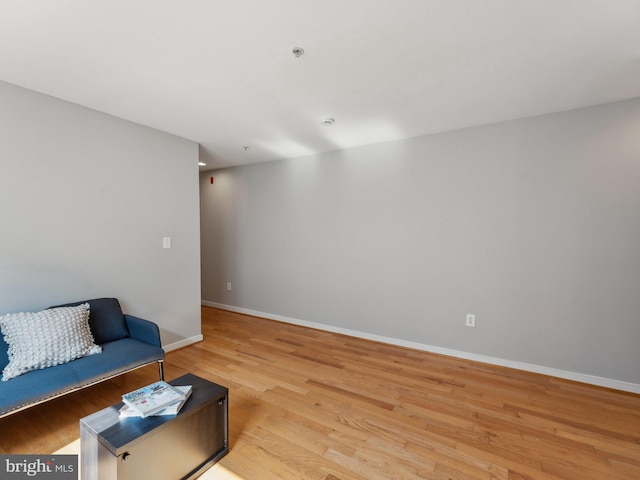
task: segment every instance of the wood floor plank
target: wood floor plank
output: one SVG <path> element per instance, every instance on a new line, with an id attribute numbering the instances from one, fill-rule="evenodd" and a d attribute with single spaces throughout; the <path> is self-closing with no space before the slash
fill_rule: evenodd
<path id="1" fill-rule="evenodd" d="M 444 356 L 214 309 L 202 307 L 202 328 L 204 341 L 167 354 L 165 369 L 168 380 L 190 372 L 229 387 L 230 453 L 220 461 L 220 468 L 239 479 L 371 480 L 376 479 L 491 480 L 631 480 L 640 478 L 640 396 L 517 370 Z M 156 380 L 157 372 L 152 365 L 0 420 L 0 453 L 51 453 L 79 438 L 78 419 L 118 401 L 121 394 Z"/>

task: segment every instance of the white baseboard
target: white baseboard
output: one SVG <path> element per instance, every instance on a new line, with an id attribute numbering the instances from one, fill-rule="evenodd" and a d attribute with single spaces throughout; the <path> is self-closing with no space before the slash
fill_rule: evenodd
<path id="1" fill-rule="evenodd" d="M 169 352 L 173 350 L 179 349 L 198 342 L 203 341 L 204 338 L 202 334 L 201 334 L 188 338 L 166 345 L 161 346 L 165 352 Z"/>
<path id="2" fill-rule="evenodd" d="M 477 354 L 445 348 L 351 330 L 267 313 L 203 300 L 202 305 L 254 316 L 346 335 L 409 348 L 495 365 L 566 379 L 613 389 L 640 394 L 640 384 L 636 384 L 612 379 L 536 365 Z"/>

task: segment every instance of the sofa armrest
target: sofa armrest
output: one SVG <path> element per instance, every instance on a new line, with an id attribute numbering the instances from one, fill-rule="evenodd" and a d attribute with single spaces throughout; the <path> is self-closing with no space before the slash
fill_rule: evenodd
<path id="1" fill-rule="evenodd" d="M 158 326 L 153 322 L 126 314 L 124 315 L 131 338 L 135 339 L 154 346 L 161 347 L 161 340 Z"/>

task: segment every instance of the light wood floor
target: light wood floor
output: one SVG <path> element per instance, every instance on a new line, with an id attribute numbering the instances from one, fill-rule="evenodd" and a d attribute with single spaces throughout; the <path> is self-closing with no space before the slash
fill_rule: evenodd
<path id="1" fill-rule="evenodd" d="M 275 478 L 331 480 L 364 479 L 543 480 L 640 479 L 640 396 L 539 375 L 412 350 L 203 307 L 203 342 L 167 354 L 166 375 L 169 380 L 189 371 L 230 388 L 230 453 L 219 463 L 233 478 L 266 480 Z M 119 400 L 122 393 L 156 380 L 156 367 L 148 367 L 0 420 L 0 453 L 50 453 L 79 438 L 78 419 Z"/>

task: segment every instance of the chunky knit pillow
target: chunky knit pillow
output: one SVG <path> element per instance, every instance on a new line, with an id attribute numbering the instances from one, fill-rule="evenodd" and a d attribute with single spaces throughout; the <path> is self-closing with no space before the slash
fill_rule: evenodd
<path id="1" fill-rule="evenodd" d="M 9 362 L 3 371 L 2 381 L 6 381 L 29 371 L 62 364 L 83 356 L 101 353 L 101 346 L 96 345 L 88 325 L 89 305 L 85 303 L 79 306 L 56 308 L 34 313 L 19 313 L 7 314 L 0 317 L 0 328 L 6 342 L 9 346 L 8 351 Z"/>

